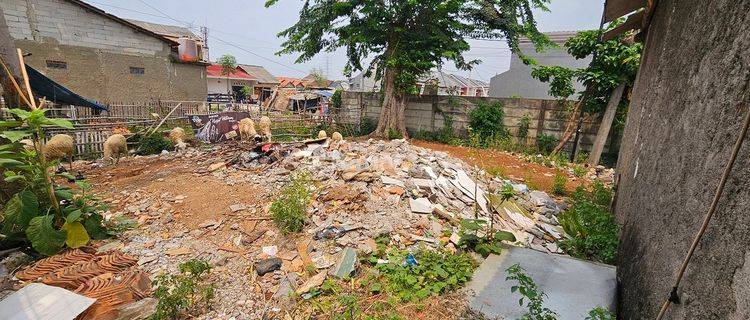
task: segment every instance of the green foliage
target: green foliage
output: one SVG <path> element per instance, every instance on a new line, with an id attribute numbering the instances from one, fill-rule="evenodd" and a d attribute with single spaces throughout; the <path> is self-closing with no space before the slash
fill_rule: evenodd
<path id="1" fill-rule="evenodd" d="M 506 277 L 506 281 L 518 281 L 517 285 L 511 287 L 511 292 L 513 293 L 517 292 L 523 296 L 518 301 L 520 306 L 524 306 L 524 300 L 527 300 L 526 306 L 528 311 L 525 315 L 521 317 L 521 320 L 557 320 L 557 314 L 553 311 L 547 308 L 543 307 L 543 301 L 546 295 L 536 284 L 532 278 L 526 274 L 524 269 L 519 264 L 515 264 L 507 269 L 508 276 Z"/>
<path id="2" fill-rule="evenodd" d="M 168 139 L 164 135 L 156 133 L 147 136 L 143 136 L 139 134 L 133 135 L 132 140 L 137 144 L 136 153 L 139 155 L 144 155 L 159 154 L 163 150 L 174 150 L 174 144 Z"/>
<path id="3" fill-rule="evenodd" d="M 236 70 L 237 64 L 235 57 L 229 54 L 223 54 L 217 61 L 217 63 L 222 67 L 221 74 L 225 76 L 227 76 L 234 72 Z"/>
<path id="4" fill-rule="evenodd" d="M 540 133 L 537 137 L 537 151 L 544 155 L 549 155 L 553 150 L 557 142 L 557 138 L 550 134 Z"/>
<path id="5" fill-rule="evenodd" d="M 612 198 L 612 190 L 597 181 L 593 186 L 591 193 L 587 191 L 582 187 L 577 188 L 573 194 L 571 207 L 559 216 L 560 223 L 567 234 L 572 237 L 560 242 L 562 248 L 570 255 L 581 258 L 594 259 L 610 264 L 614 262 L 616 257 L 619 243 L 619 227 L 616 223 L 614 216 L 609 210 L 610 203 Z"/>
<path id="6" fill-rule="evenodd" d="M 602 307 L 597 307 L 589 311 L 588 316 L 584 319 L 587 320 L 616 320 L 616 315 L 614 314 L 610 311 L 609 310 Z"/>
<path id="7" fill-rule="evenodd" d="M 551 192 L 556 195 L 561 196 L 565 195 L 566 191 L 565 187 L 567 182 L 567 178 L 562 174 L 558 173 L 554 176 L 553 183 L 553 184 L 551 188 Z"/>
<path id="8" fill-rule="evenodd" d="M 340 109 L 342 106 L 342 90 L 340 89 L 336 89 L 338 90 L 335 90 L 331 98 L 331 104 L 333 109 Z"/>
<path id="9" fill-rule="evenodd" d="M 360 121 L 360 128 L 358 134 L 360 136 L 368 135 L 369 134 L 373 132 L 374 132 L 377 127 L 377 122 L 371 118 L 367 117 L 362 117 Z"/>
<path id="10" fill-rule="evenodd" d="M 530 127 L 531 119 L 529 115 L 525 114 L 519 121 L 519 126 L 517 130 L 517 137 L 520 144 L 525 145 L 526 145 L 527 141 L 528 133 Z"/>
<path id="11" fill-rule="evenodd" d="M 468 254 L 452 254 L 448 252 L 440 251 L 419 250 L 413 254 L 419 264 L 412 266 L 402 264 L 408 253 L 400 250 L 394 250 L 388 253 L 388 263 L 377 265 L 376 267 L 387 281 L 384 289 L 398 297 L 403 301 L 417 301 L 455 289 L 469 281 L 476 266 L 476 262 Z"/>
<path id="12" fill-rule="evenodd" d="M 487 222 L 483 220 L 465 219 L 461 220 L 460 239 L 458 246 L 461 249 L 474 251 L 485 257 L 491 254 L 500 254 L 502 250 L 502 241 L 515 242 L 516 238 L 512 233 L 505 231 L 497 231 L 487 227 Z"/>
<path id="13" fill-rule="evenodd" d="M 436 140 L 442 143 L 449 144 L 455 139 L 454 134 L 453 123 L 454 125 L 454 120 L 453 116 L 449 114 L 443 113 L 443 124 L 442 128 L 439 132 Z"/>
<path id="14" fill-rule="evenodd" d="M 388 134 L 387 138 L 390 140 L 398 139 L 402 139 L 403 137 L 403 136 L 400 132 L 393 128 L 389 128 L 388 130 Z"/>
<path id="15" fill-rule="evenodd" d="M 270 208 L 271 216 L 277 228 L 284 234 L 301 232 L 307 217 L 306 211 L 311 197 L 311 182 L 308 173 L 301 173 L 292 178 L 291 184 L 284 189 L 276 200 L 274 200 Z"/>
<path id="16" fill-rule="evenodd" d="M 56 162 L 48 163 L 39 150 L 44 136 L 43 126 L 56 126 L 66 128 L 73 128 L 72 124 L 66 120 L 45 118 L 45 110 L 38 109 L 31 111 L 16 109 L 6 110 L 15 118 L 11 121 L 0 121 L 0 128 L 8 129 L 0 135 L 10 142 L 0 145 L 0 169 L 2 169 L 4 183 L 13 185 L 12 189 L 16 191 L 4 206 L 0 231 L 0 239 L 7 244 L 23 242 L 29 242 L 34 249 L 45 255 L 51 255 L 60 251 L 66 244 L 72 248 L 86 245 L 91 238 L 100 239 L 98 231 L 102 231 L 101 216 L 98 212 L 105 210 L 94 197 L 87 193 L 92 187 L 81 180 L 72 188 L 55 184 L 55 177 L 73 179 L 69 174 L 51 175 L 51 167 L 56 166 Z M 35 144 L 34 150 L 28 151 L 17 141 L 29 137 Z"/>
<path id="17" fill-rule="evenodd" d="M 582 178 L 586 175 L 588 171 L 587 168 L 581 165 L 574 165 L 573 168 L 573 175 L 578 178 Z"/>
<path id="18" fill-rule="evenodd" d="M 477 133 L 481 141 L 482 145 L 487 145 L 487 141 L 490 137 L 494 137 L 495 139 L 508 137 L 509 133 L 503 122 L 504 118 L 504 112 L 502 103 L 498 101 L 491 103 L 482 102 L 477 103 L 474 109 L 469 112 L 469 123 L 472 133 Z"/>
<path id="19" fill-rule="evenodd" d="M 193 318 L 211 306 L 214 295 L 214 286 L 211 284 L 206 284 L 205 275 L 210 272 L 211 267 L 207 261 L 193 259 L 179 265 L 180 273 L 176 274 L 164 274 L 157 276 L 154 282 L 156 289 L 153 296 L 159 299 L 155 313 L 148 318 L 151 320 L 160 320 Z"/>

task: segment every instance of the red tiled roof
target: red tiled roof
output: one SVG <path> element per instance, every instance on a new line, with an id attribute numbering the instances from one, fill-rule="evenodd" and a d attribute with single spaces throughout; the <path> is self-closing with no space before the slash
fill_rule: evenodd
<path id="1" fill-rule="evenodd" d="M 305 85 L 303 81 L 301 79 L 288 77 L 277 77 L 278 81 L 280 82 L 279 86 L 282 87 L 304 87 Z"/>
<path id="2" fill-rule="evenodd" d="M 227 76 L 222 74 L 222 65 L 212 64 L 206 67 L 207 77 L 216 78 L 225 78 L 245 80 L 257 80 L 248 74 L 240 68 L 238 67 L 231 73 Z"/>

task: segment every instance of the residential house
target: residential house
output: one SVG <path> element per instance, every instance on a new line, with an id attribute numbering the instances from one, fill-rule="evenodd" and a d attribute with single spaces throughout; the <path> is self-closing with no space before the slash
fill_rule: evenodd
<path id="1" fill-rule="evenodd" d="M 194 33 L 188 28 L 180 26 L 167 25 L 131 19 L 126 20 L 141 27 L 179 43 L 180 48 L 185 50 L 177 50 L 181 60 L 187 60 L 207 62 L 208 52 L 208 48 L 205 46 L 204 39 Z M 183 51 L 182 54 L 178 51 Z M 186 46 L 192 46 L 189 48 Z M 195 53 L 191 56 L 189 55 Z"/>
<path id="2" fill-rule="evenodd" d="M 227 74 L 223 73 L 223 66 L 216 64 L 211 64 L 206 67 L 207 88 L 209 101 L 226 101 L 230 100 L 239 101 L 251 101 L 253 89 L 258 83 L 258 79 L 250 75 L 240 67 L 235 67 L 233 71 Z"/>
<path id="3" fill-rule="evenodd" d="M 519 97 L 537 99 L 557 99 L 548 93 L 549 89 L 549 85 L 538 80 L 531 76 L 532 68 L 524 63 L 516 53 L 512 55 L 510 65 L 510 69 L 491 78 L 489 96 L 505 98 L 510 97 Z M 560 47 L 554 48 L 548 48 L 541 52 L 536 52 L 534 44 L 529 39 L 521 39 L 519 42 L 519 47 L 522 52 L 529 57 L 537 61 L 539 65 L 552 66 L 563 66 L 573 68 L 585 68 L 590 62 L 591 58 L 577 59 L 567 53 L 563 45 L 565 41 L 576 34 L 576 32 L 551 32 L 545 34 L 555 43 Z M 576 81 L 575 86 L 576 91 L 581 91 L 584 86 Z"/>
<path id="4" fill-rule="evenodd" d="M 255 99 L 259 99 L 260 101 L 264 101 L 271 96 L 273 92 L 277 89 L 280 83 L 278 79 L 275 77 L 262 66 L 254 65 L 239 64 L 238 66 L 249 75 L 258 81 L 255 85 L 253 94 Z"/>
<path id="5" fill-rule="evenodd" d="M 417 85 L 420 94 L 431 95 L 477 96 L 482 97 L 488 96 L 489 86 L 486 82 L 438 70 L 434 70 L 419 78 Z M 363 72 L 349 80 L 349 91 L 362 92 L 372 92 L 379 91 L 381 86 L 379 81 L 375 81 L 374 76 L 366 77 Z"/>
<path id="6" fill-rule="evenodd" d="M 276 77 L 279 82 L 279 88 L 284 89 L 298 89 L 300 90 L 305 89 L 305 85 L 303 81 L 301 79 L 289 77 Z"/>
<path id="7" fill-rule="evenodd" d="M 0 0 L 0 12 L 6 21 L 15 45 L 26 54 L 26 63 L 47 77 L 85 97 L 103 102 L 134 102 L 155 99 L 188 100 L 204 100 L 206 93 L 205 66 L 201 64 L 180 62 L 178 55 L 179 43 L 173 40 L 79 0 Z M 52 101 L 55 97 L 46 97 Z"/>

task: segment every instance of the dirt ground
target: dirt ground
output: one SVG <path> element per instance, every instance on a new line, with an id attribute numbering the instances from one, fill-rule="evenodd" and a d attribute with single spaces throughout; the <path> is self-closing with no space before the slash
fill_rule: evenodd
<path id="1" fill-rule="evenodd" d="M 568 180 L 565 188 L 569 191 L 573 191 L 576 187 L 585 183 L 584 179 L 578 179 L 567 172 L 556 168 L 551 168 L 535 163 L 529 162 L 522 158 L 503 151 L 485 149 L 481 149 L 459 146 L 454 146 L 424 141 L 414 140 L 410 142 L 417 146 L 447 153 L 468 163 L 479 167 L 485 170 L 490 170 L 501 173 L 501 175 L 512 180 L 524 182 L 533 190 L 542 190 L 551 194 L 551 191 L 555 175 L 559 173 L 567 176 Z"/>

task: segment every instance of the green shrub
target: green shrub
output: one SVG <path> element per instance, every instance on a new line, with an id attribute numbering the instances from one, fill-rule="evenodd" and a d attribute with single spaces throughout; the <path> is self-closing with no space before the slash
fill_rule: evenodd
<path id="1" fill-rule="evenodd" d="M 504 112 L 502 103 L 498 102 L 489 103 L 482 101 L 477 103 L 475 108 L 469 112 L 469 125 L 472 130 L 472 132 L 478 134 L 483 144 L 488 137 L 497 136 L 508 137 L 509 133 L 503 122 L 504 118 Z"/>
<path id="2" fill-rule="evenodd" d="M 551 190 L 552 193 L 559 196 L 565 195 L 566 192 L 565 187 L 567 182 L 567 178 L 563 175 L 559 173 L 554 176 L 553 184 Z"/>
<path id="3" fill-rule="evenodd" d="M 391 140 L 397 139 L 401 139 L 403 138 L 402 134 L 393 128 L 389 128 L 388 131 L 388 139 Z"/>
<path id="4" fill-rule="evenodd" d="M 180 274 L 164 274 L 157 276 L 154 282 L 156 289 L 153 294 L 158 300 L 158 302 L 155 313 L 148 318 L 151 320 L 184 319 L 197 316 L 210 307 L 214 296 L 214 286 L 211 284 L 206 284 L 204 276 L 210 271 L 211 267 L 207 261 L 193 259 L 179 265 Z"/>
<path id="5" fill-rule="evenodd" d="M 335 90 L 331 98 L 331 102 L 332 108 L 336 109 L 340 109 L 342 105 L 342 99 L 341 94 L 342 96 L 342 90 L 338 89 L 336 90 Z"/>
<path id="6" fill-rule="evenodd" d="M 520 119 L 519 124 L 519 126 L 517 130 L 517 138 L 520 144 L 525 146 L 527 142 L 528 133 L 530 126 L 531 120 L 530 115 L 526 114 Z"/>
<path id="7" fill-rule="evenodd" d="M 139 134 L 134 135 L 132 139 L 137 145 L 136 152 L 139 155 L 148 155 L 161 153 L 162 150 L 173 150 L 175 145 L 163 135 L 158 133 L 156 134 L 152 134 L 149 136 L 143 136 Z"/>
<path id="8" fill-rule="evenodd" d="M 609 210 L 610 203 L 612 198 L 612 191 L 597 181 L 593 186 L 592 191 L 588 192 L 581 186 L 573 193 L 571 207 L 559 215 L 560 223 L 565 231 L 571 238 L 560 241 L 561 246 L 569 255 L 581 258 L 593 259 L 612 264 L 615 260 L 619 243 L 619 227 L 616 223 L 614 216 Z"/>
<path id="9" fill-rule="evenodd" d="M 360 121 L 360 126 L 358 134 L 360 136 L 368 135 L 373 132 L 374 132 L 377 127 L 377 122 L 371 118 L 367 117 L 362 117 Z"/>
<path id="10" fill-rule="evenodd" d="M 454 141 L 454 132 L 453 128 L 454 120 L 452 115 L 443 113 L 443 126 L 437 136 L 437 140 L 442 143 L 446 144 L 450 144 L 453 139 Z"/>
<path id="11" fill-rule="evenodd" d="M 574 166 L 573 167 L 573 173 L 575 177 L 580 178 L 584 177 L 588 171 L 585 166 L 580 165 L 576 165 Z"/>
<path id="12" fill-rule="evenodd" d="M 551 153 L 555 146 L 557 142 L 557 138 L 549 134 L 542 133 L 537 136 L 537 151 L 542 154 L 547 155 Z"/>
<path id="13" fill-rule="evenodd" d="M 311 183 L 308 173 L 301 173 L 292 178 L 291 184 L 286 187 L 278 198 L 274 200 L 270 208 L 271 216 L 277 228 L 284 234 L 301 232 L 307 217 L 306 213 L 307 207 L 311 198 L 311 193 L 310 189 Z"/>
<path id="14" fill-rule="evenodd" d="M 557 314 L 553 311 L 543 306 L 543 301 L 546 295 L 537 285 L 531 277 L 526 274 L 524 269 L 518 264 L 516 264 L 506 269 L 508 276 L 506 277 L 506 281 L 517 281 L 519 285 L 511 286 L 511 293 L 519 292 L 522 296 L 519 300 L 519 305 L 523 306 L 525 300 L 527 300 L 526 308 L 529 310 L 521 319 L 526 320 L 557 320 Z"/>
<path id="15" fill-rule="evenodd" d="M 388 263 L 376 265 L 376 267 L 387 281 L 385 288 L 403 301 L 412 301 L 425 299 L 431 295 L 437 295 L 458 288 L 471 279 L 473 272 L 477 265 L 475 260 L 467 254 L 453 254 L 449 252 L 439 251 L 419 250 L 413 254 L 418 263 L 417 265 L 410 265 L 401 263 L 406 259 L 408 252 L 395 249 L 388 254 Z"/>

